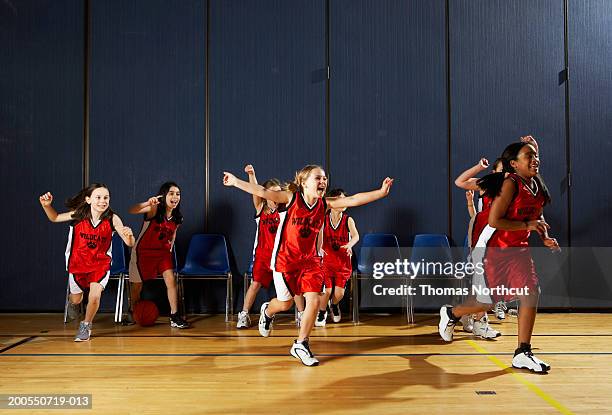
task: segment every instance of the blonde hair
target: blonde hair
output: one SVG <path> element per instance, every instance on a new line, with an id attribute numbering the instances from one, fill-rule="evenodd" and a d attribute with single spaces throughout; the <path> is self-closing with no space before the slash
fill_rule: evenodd
<path id="1" fill-rule="evenodd" d="M 317 168 L 323 170 L 322 166 L 316 165 L 307 165 L 300 170 L 296 172 L 295 177 L 293 181 L 287 184 L 287 190 L 293 193 L 300 191 L 300 193 L 303 189 L 302 183 L 306 181 L 312 171 Z"/>

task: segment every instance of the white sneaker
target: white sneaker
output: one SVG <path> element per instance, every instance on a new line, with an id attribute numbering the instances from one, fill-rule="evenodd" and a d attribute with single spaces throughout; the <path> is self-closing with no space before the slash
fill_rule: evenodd
<path id="1" fill-rule="evenodd" d="M 527 369 L 533 372 L 538 373 L 545 373 L 551 369 L 550 365 L 535 357 L 532 352 L 530 348 L 522 351 L 515 355 L 512 361 L 512 367 L 520 369 Z"/>
<path id="2" fill-rule="evenodd" d="M 327 316 L 327 312 L 318 311 L 317 317 L 315 321 L 315 326 L 318 327 L 325 327 L 326 325 Z"/>
<path id="3" fill-rule="evenodd" d="M 339 305 L 340 304 L 333 304 L 330 300 L 329 305 L 329 307 L 331 316 L 334 323 L 339 323 L 341 320 L 341 311 Z"/>
<path id="4" fill-rule="evenodd" d="M 473 315 L 469 314 L 470 315 L 465 315 L 461 317 L 460 322 L 461 323 L 463 327 L 463 331 L 470 333 L 472 333 L 474 325 L 474 320 Z"/>
<path id="5" fill-rule="evenodd" d="M 505 318 L 505 312 L 507 309 L 505 302 L 501 301 L 500 301 L 496 303 L 493 311 L 494 311 L 496 318 L 500 320 L 504 320 Z"/>
<path id="6" fill-rule="evenodd" d="M 265 302 L 260 309 L 260 316 L 258 324 L 258 328 L 261 336 L 265 337 L 269 337 L 272 328 L 272 324 L 275 316 L 270 317 L 272 318 L 266 316 L 265 313 L 269 305 L 269 302 Z"/>
<path id="7" fill-rule="evenodd" d="M 449 319 L 448 312 L 447 310 L 451 310 L 453 306 L 445 305 L 441 307 L 439 314 L 440 314 L 440 321 L 438 326 L 439 330 L 439 333 L 443 340 L 450 342 L 453 340 L 453 333 L 455 326 L 458 321 Z"/>
<path id="8" fill-rule="evenodd" d="M 297 327 L 299 328 L 301 325 L 302 317 L 304 312 L 302 311 L 298 311 L 296 314 L 295 322 Z"/>
<path id="9" fill-rule="evenodd" d="M 308 341 L 306 338 L 302 343 L 298 343 L 296 339 L 290 350 L 290 354 L 294 357 L 301 360 L 302 363 L 307 366 L 316 366 L 320 363 L 314 356 L 314 354 L 310 351 Z"/>
<path id="10" fill-rule="evenodd" d="M 239 329 L 245 328 L 249 328 L 251 324 L 251 320 L 249 315 L 247 311 L 242 310 L 238 315 L 238 319 L 236 327 Z"/>
<path id="11" fill-rule="evenodd" d="M 481 319 L 473 322 L 473 328 L 472 333 L 475 335 L 480 337 L 484 339 L 492 339 L 501 336 L 501 333 L 491 328 L 489 324 L 487 315 L 485 314 Z"/>

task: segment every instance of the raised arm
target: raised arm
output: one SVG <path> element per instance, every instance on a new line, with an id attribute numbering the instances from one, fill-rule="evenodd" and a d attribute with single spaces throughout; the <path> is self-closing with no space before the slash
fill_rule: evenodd
<path id="1" fill-rule="evenodd" d="M 135 243 L 135 239 L 132 230 L 128 227 L 123 225 L 122 221 L 118 215 L 114 214 L 112 218 L 113 225 L 115 229 L 121 238 L 127 246 L 132 247 Z"/>
<path id="2" fill-rule="evenodd" d="M 254 184 L 258 184 L 257 177 L 256 179 L 255 171 L 253 166 L 249 164 L 249 165 L 245 166 L 245 171 L 248 175 L 249 183 Z M 256 212 L 259 212 L 264 202 L 264 199 L 256 195 L 252 195 L 254 208 L 255 208 Z"/>
<path id="3" fill-rule="evenodd" d="M 472 190 L 467 190 L 466 193 L 467 207 L 470 218 L 473 218 L 476 214 L 476 210 L 474 204 L 474 191 Z"/>
<path id="4" fill-rule="evenodd" d="M 51 205 L 53 200 L 53 196 L 49 191 L 38 198 L 44 211 L 50 221 L 55 223 L 60 222 L 64 222 L 72 220 L 72 216 L 74 211 L 67 212 L 59 214 Z"/>
<path id="5" fill-rule="evenodd" d="M 281 203 L 288 204 L 293 196 L 292 192 L 286 191 L 277 191 L 266 189 L 260 185 L 246 182 L 237 178 L 232 174 L 228 172 L 224 172 L 223 185 L 230 187 L 235 187 L 248 193 L 254 195 L 256 195 L 264 199 L 273 201 L 280 204 Z"/>
<path id="6" fill-rule="evenodd" d="M 360 206 L 367 204 L 385 197 L 388 195 L 394 180 L 388 177 L 386 177 L 383 182 L 380 189 L 367 192 L 359 193 L 346 197 L 333 197 L 325 199 L 329 208 L 337 208 L 337 209 Z"/>
<path id="7" fill-rule="evenodd" d="M 535 149 L 537 154 L 540 155 L 539 152 L 539 146 L 537 142 L 533 136 L 529 135 L 527 136 L 521 137 L 520 140 L 521 142 L 525 142 L 531 144 Z"/>
<path id="8" fill-rule="evenodd" d="M 465 190 L 481 190 L 477 184 L 477 180 L 476 176 L 480 173 L 485 170 L 489 167 L 489 161 L 485 158 L 481 158 L 477 164 L 461 173 L 455 180 L 455 185 Z"/>
<path id="9" fill-rule="evenodd" d="M 157 206 L 158 206 L 163 195 L 159 195 L 149 198 L 147 201 L 140 203 L 134 205 L 129 208 L 129 213 L 134 214 L 144 214 L 146 213 L 148 217 L 154 217 L 157 211 Z"/>

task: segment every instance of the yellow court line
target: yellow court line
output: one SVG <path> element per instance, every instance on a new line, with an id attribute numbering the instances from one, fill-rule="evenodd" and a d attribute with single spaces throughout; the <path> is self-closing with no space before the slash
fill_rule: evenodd
<path id="1" fill-rule="evenodd" d="M 472 340 L 468 340 L 467 343 L 479 352 L 487 357 L 490 361 L 511 375 L 517 380 L 561 413 L 568 415 L 574 415 L 571 411 L 542 390 L 537 386 L 529 381 L 509 367 L 496 357 L 489 354 L 489 352 Z"/>

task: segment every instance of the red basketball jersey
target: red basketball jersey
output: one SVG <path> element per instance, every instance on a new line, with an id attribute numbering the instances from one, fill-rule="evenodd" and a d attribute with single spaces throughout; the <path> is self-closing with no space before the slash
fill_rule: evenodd
<path id="1" fill-rule="evenodd" d="M 253 250 L 253 261 L 270 263 L 276 235 L 280 220 L 279 212 L 276 209 L 271 212 L 265 213 L 265 207 L 256 215 L 255 219 L 257 226 Z"/>
<path id="2" fill-rule="evenodd" d="M 325 215 L 325 222 L 323 232 L 323 244 L 322 248 L 325 253 L 323 260 L 324 266 L 339 272 L 349 272 L 352 270 L 351 259 L 346 250 L 340 248 L 349 242 L 351 237 L 348 225 L 349 216 L 341 212 L 340 220 L 335 226 L 332 222 L 331 211 Z"/>
<path id="3" fill-rule="evenodd" d="M 110 219 L 101 220 L 95 227 L 89 217 L 80 221 L 71 222 L 66 250 L 66 261 L 67 271 L 73 274 L 105 271 L 110 269 L 112 254 L 112 239 L 113 227 Z"/>
<path id="4" fill-rule="evenodd" d="M 482 232 L 488 224 L 488 218 L 491 206 L 493 199 L 487 196 L 483 195 L 480 199 L 480 210 L 474 217 L 470 225 L 470 247 L 474 248 Z"/>
<path id="5" fill-rule="evenodd" d="M 516 185 L 516 191 L 514 197 L 509 206 L 504 218 L 516 221 L 528 221 L 535 220 L 541 217 L 545 201 L 545 197 L 542 191 L 538 186 L 536 181 L 532 179 L 533 188 L 517 174 L 508 174 L 508 178 L 514 181 Z M 523 247 L 528 246 L 528 241 L 530 234 L 530 230 L 526 230 L 509 231 L 495 230 L 490 238 L 487 242 L 487 246 L 502 247 Z"/>
<path id="6" fill-rule="evenodd" d="M 160 251 L 169 252 L 172 247 L 172 240 L 178 226 L 173 220 L 164 217 L 161 223 L 159 223 L 153 218 L 148 220 L 146 216 L 134 247 L 138 252 L 143 251 Z"/>
<path id="7" fill-rule="evenodd" d="M 272 257 L 271 268 L 278 272 L 288 272 L 296 270 L 319 257 L 316 251 L 316 241 L 320 230 L 323 225 L 327 206 L 324 198 L 319 198 L 311 207 L 307 204 L 301 192 L 295 192 L 291 202 L 283 210 L 279 212 L 280 220 Z"/>

